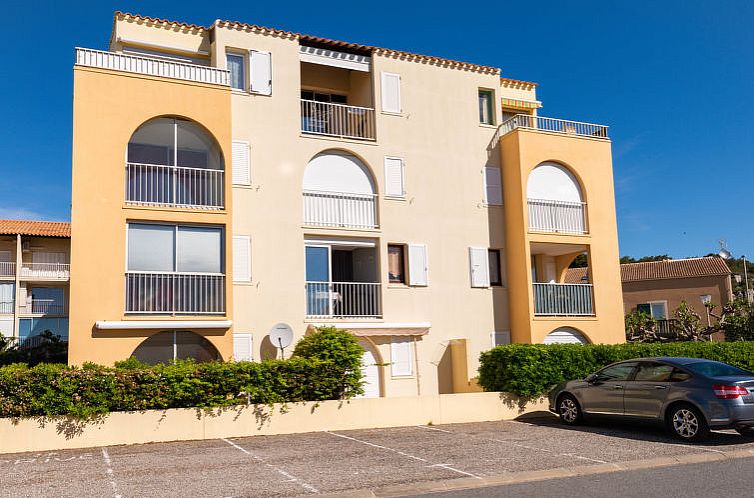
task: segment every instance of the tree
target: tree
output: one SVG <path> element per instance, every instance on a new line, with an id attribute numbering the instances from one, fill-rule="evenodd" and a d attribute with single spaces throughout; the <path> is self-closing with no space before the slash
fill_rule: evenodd
<path id="1" fill-rule="evenodd" d="M 718 320 L 718 329 L 723 331 L 725 334 L 726 341 L 750 341 L 754 340 L 754 303 L 750 303 L 743 299 L 737 299 L 725 305 Z"/>
<path id="2" fill-rule="evenodd" d="M 619 259 L 621 264 L 634 263 L 649 262 L 669 260 L 673 258 L 666 254 L 661 254 L 663 255 L 646 256 L 636 259 L 630 256 L 623 256 Z"/>
<path id="3" fill-rule="evenodd" d="M 582 253 L 577 256 L 576 256 L 569 266 L 569 268 L 584 268 L 588 267 L 588 261 L 586 253 Z"/>
<path id="4" fill-rule="evenodd" d="M 657 333 L 657 321 L 647 313 L 638 310 L 634 310 L 625 315 L 625 324 L 626 340 L 629 342 L 657 342 L 663 339 Z"/>

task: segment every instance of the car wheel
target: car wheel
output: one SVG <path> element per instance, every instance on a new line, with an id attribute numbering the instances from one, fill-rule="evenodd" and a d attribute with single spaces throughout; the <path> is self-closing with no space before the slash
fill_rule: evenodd
<path id="1" fill-rule="evenodd" d="M 670 430 L 676 437 L 686 441 L 697 441 L 703 439 L 710 433 L 705 418 L 698 409 L 689 404 L 679 404 L 671 407 L 668 417 L 668 425 Z"/>
<path id="2" fill-rule="evenodd" d="M 563 394 L 558 398 L 557 411 L 561 421 L 568 425 L 576 425 L 580 423 L 582 419 L 582 411 L 575 397 L 569 394 Z"/>
<path id="3" fill-rule="evenodd" d="M 735 429 L 739 434 L 745 437 L 752 438 L 754 438 L 754 427 L 744 426 L 746 427 L 739 427 Z"/>

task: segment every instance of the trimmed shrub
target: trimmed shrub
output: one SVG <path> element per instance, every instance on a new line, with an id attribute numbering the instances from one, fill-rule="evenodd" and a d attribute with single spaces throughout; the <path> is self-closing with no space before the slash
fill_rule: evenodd
<path id="1" fill-rule="evenodd" d="M 325 343 L 341 349 L 338 354 L 330 356 L 313 348 L 305 356 L 299 355 L 287 360 L 269 360 L 261 362 L 197 363 L 186 360 L 151 366 L 129 359 L 111 368 L 88 363 L 79 368 L 58 364 L 40 364 L 30 368 L 24 364 L 16 364 L 0 368 L 0 417 L 16 417 L 65 415 L 85 419 L 110 412 L 193 407 L 206 408 L 250 404 L 269 404 L 283 402 L 315 401 L 348 398 L 361 392 L 361 358 L 363 351 L 352 337 L 348 336 L 358 348 L 338 333 L 327 331 L 307 337 L 307 344 Z"/>
<path id="2" fill-rule="evenodd" d="M 500 346 L 480 354 L 479 383 L 484 390 L 509 392 L 527 398 L 541 396 L 553 386 L 563 381 L 584 378 L 589 374 L 614 362 L 637 358 L 666 356 L 703 358 L 724 362 L 754 372 L 754 342 L 721 343 L 717 342 L 675 342 L 671 343 L 632 343 L 613 345 L 584 345 L 568 344 L 552 345 L 530 344 L 515 344 Z"/>

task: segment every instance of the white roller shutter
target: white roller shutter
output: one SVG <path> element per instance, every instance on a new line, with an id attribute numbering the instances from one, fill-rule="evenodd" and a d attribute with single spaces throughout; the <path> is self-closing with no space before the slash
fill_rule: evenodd
<path id="1" fill-rule="evenodd" d="M 272 95 L 272 72 L 271 53 L 253 50 L 250 50 L 250 92 L 266 95 Z"/>
<path id="2" fill-rule="evenodd" d="M 409 285 L 414 286 L 428 286 L 428 258 L 426 245 L 420 244 L 409 244 L 408 258 L 409 262 Z"/>
<path id="3" fill-rule="evenodd" d="M 510 344 L 511 342 L 510 331 L 493 331 L 491 334 L 491 343 L 492 347 L 497 347 L 495 346 Z"/>
<path id="4" fill-rule="evenodd" d="M 393 337 L 391 341 L 391 372 L 392 376 L 408 376 L 413 375 L 412 344 L 412 339 L 405 337 Z"/>
<path id="5" fill-rule="evenodd" d="M 233 253 L 232 257 L 233 261 L 233 282 L 251 282 L 251 256 L 250 237 L 243 235 L 233 236 Z"/>
<path id="6" fill-rule="evenodd" d="M 402 159 L 394 157 L 384 157 L 385 183 L 385 195 L 392 197 L 404 197 L 405 193 L 404 180 L 404 164 Z"/>
<path id="7" fill-rule="evenodd" d="M 248 333 L 233 333 L 233 355 L 235 361 L 253 361 L 252 338 L 252 334 Z"/>
<path id="8" fill-rule="evenodd" d="M 502 197 L 501 174 L 500 169 L 496 167 L 484 167 L 485 191 L 485 203 L 489 205 L 502 205 Z"/>
<path id="9" fill-rule="evenodd" d="M 238 185 L 249 185 L 251 181 L 250 176 L 250 165 L 249 142 L 234 140 L 232 143 L 232 183 Z"/>
<path id="10" fill-rule="evenodd" d="M 383 72 L 381 74 L 381 93 L 382 109 L 384 112 L 401 113 L 401 78 L 399 74 Z"/>
<path id="11" fill-rule="evenodd" d="M 488 251 L 486 248 L 470 247 L 469 250 L 469 256 L 471 283 L 471 287 L 481 287 L 485 288 L 490 286 L 489 263 Z"/>

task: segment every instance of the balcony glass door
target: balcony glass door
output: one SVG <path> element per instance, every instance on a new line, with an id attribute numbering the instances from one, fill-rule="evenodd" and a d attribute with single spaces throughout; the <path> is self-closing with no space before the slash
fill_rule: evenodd
<path id="1" fill-rule="evenodd" d="M 307 245 L 306 249 L 307 315 L 332 315 L 331 282 L 331 254 L 329 246 L 321 246 Z"/>

